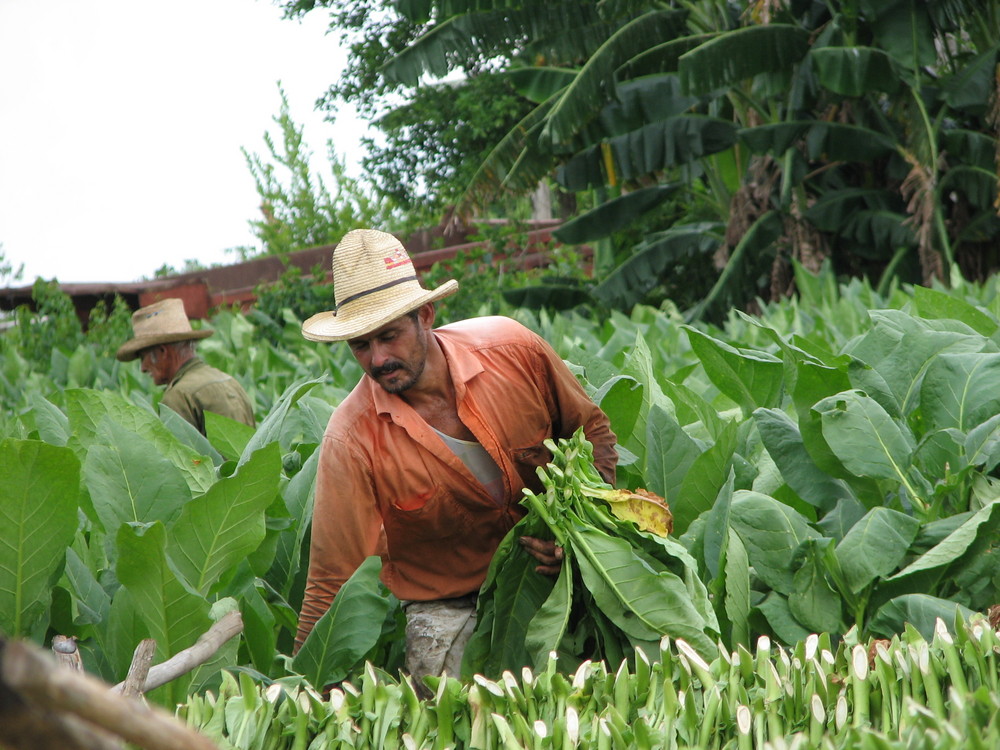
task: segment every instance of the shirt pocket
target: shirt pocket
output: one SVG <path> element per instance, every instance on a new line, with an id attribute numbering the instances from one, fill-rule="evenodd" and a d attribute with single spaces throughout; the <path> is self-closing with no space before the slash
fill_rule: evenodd
<path id="1" fill-rule="evenodd" d="M 443 487 L 432 487 L 425 490 L 410 494 L 405 498 L 390 502 L 385 510 L 383 521 L 387 536 L 390 540 L 394 537 L 400 543 L 411 545 L 416 542 L 437 542 L 464 534 L 468 526 L 468 514 L 454 498 L 453 493 Z"/>

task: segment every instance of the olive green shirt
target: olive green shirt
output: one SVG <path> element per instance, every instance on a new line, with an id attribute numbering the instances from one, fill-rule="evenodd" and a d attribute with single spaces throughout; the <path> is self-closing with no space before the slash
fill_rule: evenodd
<path id="1" fill-rule="evenodd" d="M 255 423 L 251 402 L 243 388 L 233 377 L 210 366 L 198 357 L 193 357 L 183 364 L 165 390 L 161 402 L 196 427 L 201 433 L 205 435 L 205 411 L 216 413 L 253 427 Z"/>

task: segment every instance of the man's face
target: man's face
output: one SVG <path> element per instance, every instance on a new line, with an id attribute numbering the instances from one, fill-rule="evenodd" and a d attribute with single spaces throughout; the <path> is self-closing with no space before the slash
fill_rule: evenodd
<path id="1" fill-rule="evenodd" d="M 151 376 L 156 385 L 164 385 L 168 383 L 172 376 L 169 366 L 166 347 L 162 345 L 158 345 L 141 350 L 138 354 L 141 361 L 141 370 Z"/>
<path id="2" fill-rule="evenodd" d="M 368 375 L 389 393 L 398 394 L 410 389 L 418 382 L 426 364 L 428 330 L 422 325 L 420 316 L 416 319 L 406 315 L 369 334 L 348 341 L 351 351 Z"/>

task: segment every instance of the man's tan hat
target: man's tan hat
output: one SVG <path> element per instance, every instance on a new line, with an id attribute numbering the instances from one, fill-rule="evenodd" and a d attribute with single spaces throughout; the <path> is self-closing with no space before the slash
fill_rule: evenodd
<path id="1" fill-rule="evenodd" d="M 347 340 L 370 333 L 413 310 L 454 293 L 458 287 L 457 281 L 451 279 L 432 291 L 421 286 L 410 257 L 399 240 L 391 234 L 371 229 L 358 229 L 347 233 L 336 247 L 332 259 L 332 268 L 335 302 L 334 310 L 316 314 L 301 324 L 304 338 L 314 341 L 334 341 Z"/>
<path id="2" fill-rule="evenodd" d="M 204 338 L 215 333 L 210 329 L 193 330 L 186 314 L 183 301 L 178 298 L 168 298 L 137 310 L 132 314 L 132 325 L 134 337 L 121 346 L 115 355 L 120 362 L 134 360 L 142 349 L 161 344 Z"/>

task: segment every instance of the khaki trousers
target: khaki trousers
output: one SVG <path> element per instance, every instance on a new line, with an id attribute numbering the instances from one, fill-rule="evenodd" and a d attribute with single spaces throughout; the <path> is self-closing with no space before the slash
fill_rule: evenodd
<path id="1" fill-rule="evenodd" d="M 406 648 L 405 669 L 410 675 L 418 694 L 425 698 L 430 697 L 430 690 L 423 683 L 423 676 L 438 676 L 446 673 L 454 678 L 460 675 L 463 652 L 476 625 L 476 595 L 469 595 L 460 598 L 404 603 L 404 611 L 406 615 Z"/>

